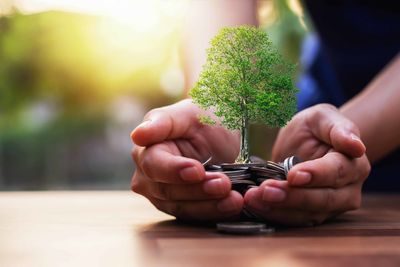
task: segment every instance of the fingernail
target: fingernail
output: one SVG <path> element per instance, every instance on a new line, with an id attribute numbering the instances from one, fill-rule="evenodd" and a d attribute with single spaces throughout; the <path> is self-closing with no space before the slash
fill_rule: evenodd
<path id="1" fill-rule="evenodd" d="M 360 142 L 365 148 L 365 146 L 363 142 L 358 135 L 357 135 L 353 133 L 350 134 L 352 140 Z"/>
<path id="2" fill-rule="evenodd" d="M 262 197 L 263 200 L 269 202 L 281 202 L 285 200 L 286 196 L 286 192 L 279 188 L 267 186 L 268 187 L 265 187 Z"/>
<path id="3" fill-rule="evenodd" d="M 229 197 L 220 201 L 217 205 L 217 209 L 222 212 L 226 213 L 231 212 L 238 210 L 238 208 L 234 200 L 230 197 Z"/>
<path id="4" fill-rule="evenodd" d="M 215 195 L 222 195 L 227 192 L 226 188 L 224 188 L 224 184 L 222 178 L 218 178 L 216 179 L 212 179 L 205 182 L 204 181 L 203 188 L 203 189 L 206 194 Z"/>
<path id="5" fill-rule="evenodd" d="M 353 140 L 357 141 L 362 142 L 359 136 L 358 136 L 353 133 L 350 134 L 352 140 Z"/>
<path id="6" fill-rule="evenodd" d="M 353 140 L 358 142 L 362 145 L 364 152 L 366 148 L 365 145 L 358 135 L 357 135 L 353 133 L 351 133 L 350 136 L 352 140 Z"/>
<path id="7" fill-rule="evenodd" d="M 200 171 L 199 173 L 198 169 L 194 166 L 190 167 L 187 167 L 183 169 L 179 172 L 179 174 L 182 180 L 187 181 L 197 181 L 201 180 Z"/>
<path id="8" fill-rule="evenodd" d="M 310 173 L 302 171 L 297 171 L 294 177 L 291 181 L 290 184 L 292 185 L 299 186 L 308 184 L 311 180 L 311 178 L 312 178 Z"/>
<path id="9" fill-rule="evenodd" d="M 143 122 L 136 127 L 137 128 L 145 128 L 149 126 L 150 126 L 151 120 L 147 120 Z"/>

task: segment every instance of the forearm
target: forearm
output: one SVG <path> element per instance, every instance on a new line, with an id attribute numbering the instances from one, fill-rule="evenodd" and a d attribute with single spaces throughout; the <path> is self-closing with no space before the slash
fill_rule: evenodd
<path id="1" fill-rule="evenodd" d="M 228 26 L 234 26 L 246 24 L 249 25 L 257 25 L 256 12 L 256 0 L 191 0 L 189 6 L 184 24 L 182 46 L 184 61 L 186 81 L 186 92 L 190 89 L 196 81 L 203 65 L 206 59 L 206 50 L 212 37 L 223 27 Z"/>
<path id="2" fill-rule="evenodd" d="M 359 94 L 340 108 L 341 112 L 355 123 L 360 129 L 362 139 L 366 145 L 367 149 L 367 154 L 371 162 L 378 160 L 390 152 L 399 147 L 400 143 L 400 55 L 396 55 L 398 56 L 368 85 L 366 89 Z"/>

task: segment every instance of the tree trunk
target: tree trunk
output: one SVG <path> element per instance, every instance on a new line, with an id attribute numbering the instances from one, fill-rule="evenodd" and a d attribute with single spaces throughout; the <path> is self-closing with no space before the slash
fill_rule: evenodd
<path id="1" fill-rule="evenodd" d="M 249 131 L 249 125 L 248 120 L 246 116 L 244 116 L 242 125 L 241 134 L 240 153 L 240 154 L 236 162 L 250 163 L 249 144 L 249 135 L 248 137 Z"/>

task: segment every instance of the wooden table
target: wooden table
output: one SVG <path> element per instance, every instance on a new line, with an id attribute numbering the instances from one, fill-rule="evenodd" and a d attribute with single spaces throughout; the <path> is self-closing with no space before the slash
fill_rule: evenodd
<path id="1" fill-rule="evenodd" d="M 331 223 L 316 227 L 291 229 L 281 229 L 272 235 L 256 236 L 231 236 L 217 233 L 214 228 L 183 225 L 176 223 L 173 218 L 158 211 L 143 198 L 132 193 L 112 191 L 108 192 L 8 192 L 0 193 L 0 266 L 4 267 L 13 266 L 145 266 L 203 266 L 255 266 L 364 266 L 400 266 L 400 195 L 385 196 L 371 195 L 365 196 L 362 210 L 345 214 Z"/>

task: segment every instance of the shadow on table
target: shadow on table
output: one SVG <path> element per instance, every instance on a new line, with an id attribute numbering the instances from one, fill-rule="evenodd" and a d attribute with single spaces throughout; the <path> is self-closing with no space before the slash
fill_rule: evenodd
<path id="1" fill-rule="evenodd" d="M 261 236 L 270 237 L 323 237 L 330 236 L 334 237 L 353 236 L 400 236 L 400 222 L 376 218 L 369 213 L 365 213 L 361 211 L 347 213 L 321 225 L 309 227 L 283 227 L 277 226 L 275 233 Z M 232 235 L 222 234 L 218 232 L 214 223 L 187 223 L 176 220 L 168 220 L 149 225 L 144 226 L 138 230 L 139 237 L 152 239 L 163 238 L 188 238 L 233 237 L 243 237 L 243 235 Z M 252 235 L 255 237 L 260 237 L 260 235 Z M 244 236 L 249 237 L 249 235 Z"/>
<path id="2" fill-rule="evenodd" d="M 167 220 L 144 226 L 138 230 L 136 230 L 140 237 L 145 238 L 190 238 L 197 237 L 199 238 L 220 235 L 216 230 L 215 224 L 211 223 L 191 223 L 183 222 L 176 220 Z"/>

